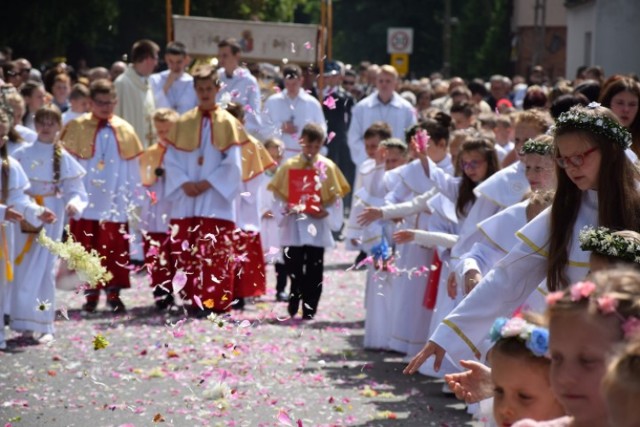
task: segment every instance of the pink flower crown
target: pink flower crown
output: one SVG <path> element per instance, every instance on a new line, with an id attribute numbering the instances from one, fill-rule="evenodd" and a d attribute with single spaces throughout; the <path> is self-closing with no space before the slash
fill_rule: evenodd
<path id="1" fill-rule="evenodd" d="M 595 304 L 599 312 L 605 315 L 614 314 L 621 320 L 625 340 L 629 340 L 635 337 L 640 337 L 640 318 L 633 316 L 626 318 L 617 311 L 619 302 L 613 294 L 606 293 L 600 296 L 595 295 L 596 289 L 596 285 L 590 281 L 582 281 L 574 284 L 568 290 L 549 293 L 546 298 L 546 302 L 551 307 L 568 295 L 572 302 L 578 302 L 583 300 L 587 300 Z"/>

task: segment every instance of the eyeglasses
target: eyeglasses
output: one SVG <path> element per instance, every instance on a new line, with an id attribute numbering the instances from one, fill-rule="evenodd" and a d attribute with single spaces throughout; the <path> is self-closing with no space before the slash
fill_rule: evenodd
<path id="1" fill-rule="evenodd" d="M 31 72 L 31 68 L 27 68 L 20 70 L 20 73 L 23 74 L 25 73 L 28 74 Z"/>
<path id="2" fill-rule="evenodd" d="M 464 170 L 471 169 L 475 169 L 479 167 L 481 165 L 485 163 L 485 161 L 484 160 L 480 161 L 476 160 L 473 160 L 469 162 L 464 162 L 463 160 L 461 163 L 463 171 Z"/>
<path id="3" fill-rule="evenodd" d="M 599 149 L 596 146 L 580 154 L 575 155 L 566 157 L 560 156 L 556 157 L 556 162 L 560 168 L 565 169 L 571 165 L 572 166 L 577 168 L 583 165 L 587 156 L 592 153 Z"/>
<path id="4" fill-rule="evenodd" d="M 351 86 L 355 85 L 355 81 L 350 81 L 344 80 L 343 83 L 343 85 L 347 86 Z"/>
<path id="5" fill-rule="evenodd" d="M 92 101 L 96 106 L 101 107 L 108 107 L 112 106 L 116 104 L 116 102 L 115 100 L 109 101 L 101 101 L 94 99 Z"/>

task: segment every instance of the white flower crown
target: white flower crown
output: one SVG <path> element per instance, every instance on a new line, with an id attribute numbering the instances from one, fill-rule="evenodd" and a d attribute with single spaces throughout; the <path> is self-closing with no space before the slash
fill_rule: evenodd
<path id="1" fill-rule="evenodd" d="M 579 238 L 580 246 L 583 251 L 591 251 L 602 255 L 615 257 L 630 262 L 640 263 L 640 244 L 616 234 L 606 227 L 586 227 L 579 233 Z"/>
<path id="2" fill-rule="evenodd" d="M 557 134 L 558 130 L 565 128 L 575 128 L 589 131 L 598 134 L 614 141 L 625 149 L 629 148 L 632 144 L 632 134 L 618 122 L 603 115 L 596 117 L 586 114 L 579 109 L 573 109 L 561 114 L 556 121 L 555 125 L 550 129 L 552 135 Z M 601 108 L 600 103 L 592 102 L 585 108 L 592 109 L 596 109 Z"/>
<path id="3" fill-rule="evenodd" d="M 524 144 L 520 152 L 521 155 L 530 154 L 536 154 L 544 156 L 549 155 L 553 152 L 553 144 L 540 142 L 533 139 L 528 139 Z"/>

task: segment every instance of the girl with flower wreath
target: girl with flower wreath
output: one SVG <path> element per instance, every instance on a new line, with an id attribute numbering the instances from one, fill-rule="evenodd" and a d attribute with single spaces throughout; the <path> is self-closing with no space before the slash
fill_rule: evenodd
<path id="1" fill-rule="evenodd" d="M 624 151 L 631 146 L 631 134 L 620 125 L 611 111 L 592 102 L 588 107 L 575 107 L 558 118 L 553 133 L 556 156 L 558 185 L 553 205 L 520 230 L 517 235 L 521 239 L 467 297 L 437 328 L 424 348 L 405 369 L 404 373 L 414 373 L 430 357 L 435 355 L 434 369 L 438 371 L 446 353 L 449 359 L 455 362 L 473 357 L 480 360 L 483 356 L 476 346 L 484 340 L 489 325 L 495 317 L 512 312 L 546 279 L 548 289 L 552 291 L 563 290 L 570 283 L 582 279 L 588 272 L 588 254 L 580 250 L 578 237 L 579 231 L 586 226 L 600 225 L 615 229 L 640 230 L 640 195 L 637 190 L 638 173 Z"/>
<path id="2" fill-rule="evenodd" d="M 470 368 L 468 372 L 446 376 L 445 380 L 460 399 L 464 399 L 469 403 L 480 401 L 492 404 L 493 421 L 499 426 L 511 426 L 514 422 L 527 418 L 543 421 L 566 415 L 564 410 L 552 392 L 550 382 L 550 369 L 551 361 L 548 356 L 549 331 L 531 319 L 526 319 L 519 315 L 511 318 L 498 318 L 494 323 L 489 334 L 493 345 L 488 357 L 492 368 L 475 361 L 465 361 L 465 367 Z M 477 384 L 468 384 L 473 374 Z"/>

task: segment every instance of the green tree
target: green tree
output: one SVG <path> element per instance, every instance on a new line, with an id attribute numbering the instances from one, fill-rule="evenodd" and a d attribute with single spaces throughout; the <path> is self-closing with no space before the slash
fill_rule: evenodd
<path id="1" fill-rule="evenodd" d="M 452 74 L 469 78 L 478 77 L 487 77 L 492 74 L 499 73 L 507 73 L 509 68 L 510 42 L 511 38 L 510 27 L 511 5 L 510 0 L 474 0 L 456 4 L 453 14 L 460 13 L 458 23 L 454 28 L 453 33 L 452 60 Z"/>

